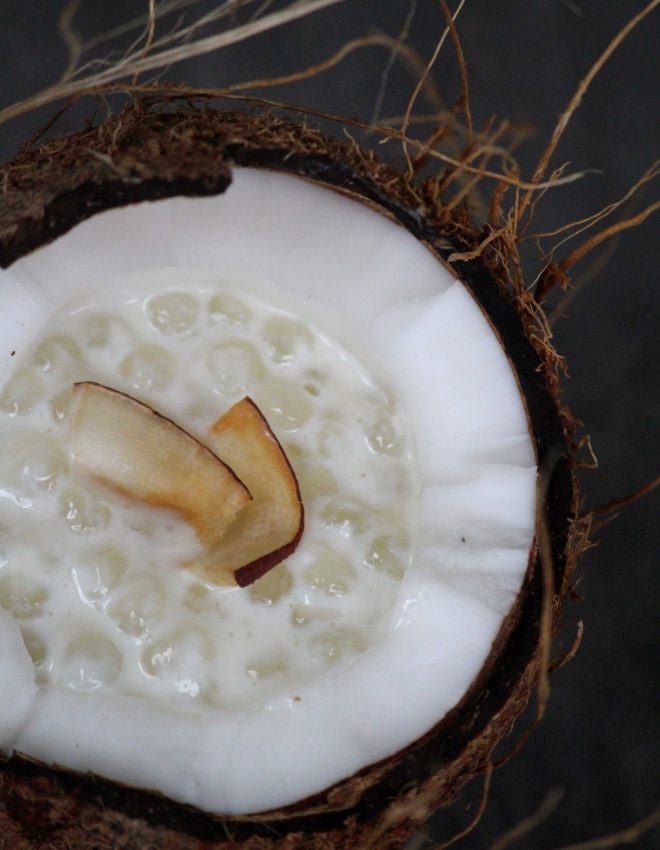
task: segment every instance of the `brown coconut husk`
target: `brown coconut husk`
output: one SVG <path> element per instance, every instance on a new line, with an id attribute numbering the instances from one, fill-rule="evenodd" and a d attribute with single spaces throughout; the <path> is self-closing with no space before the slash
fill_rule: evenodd
<path id="1" fill-rule="evenodd" d="M 282 809 L 256 815 L 221 817 L 174 803 L 161 796 L 43 765 L 16 754 L 0 766 L 0 847 L 22 850 L 37 848 L 181 848 L 242 850 L 345 850 L 378 846 L 384 850 L 399 850 L 431 812 L 453 800 L 467 781 L 492 769 L 492 753 L 539 687 L 539 714 L 547 697 L 547 672 L 551 662 L 551 645 L 579 551 L 586 545 L 585 523 L 579 519 L 573 422 L 558 400 L 558 362 L 532 295 L 511 276 L 501 244 L 492 254 L 480 247 L 483 237 L 462 209 L 447 210 L 428 181 L 420 186 L 409 176 L 379 162 L 371 150 L 330 138 L 307 126 L 288 122 L 270 111 L 225 113 L 187 108 L 174 111 L 139 102 L 121 114 L 94 128 L 23 153 L 2 170 L 3 204 L 0 213 L 0 264 L 6 266 L 97 212 L 131 203 L 180 195 L 201 196 L 224 192 L 236 165 L 282 170 L 351 196 L 404 226 L 458 276 L 473 293 L 507 352 L 525 401 L 540 472 L 537 532 L 524 585 L 478 677 L 459 704 L 419 741 L 317 795 Z"/>

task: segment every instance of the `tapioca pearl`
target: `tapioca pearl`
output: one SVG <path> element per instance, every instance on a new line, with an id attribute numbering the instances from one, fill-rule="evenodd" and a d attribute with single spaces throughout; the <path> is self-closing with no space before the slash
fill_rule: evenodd
<path id="1" fill-rule="evenodd" d="M 313 561 L 307 566 L 303 572 L 304 581 L 310 588 L 319 589 L 329 595 L 338 597 L 346 594 L 354 583 L 357 577 L 357 572 L 348 559 L 338 552 L 329 548 L 321 551 Z"/>
<path id="2" fill-rule="evenodd" d="M 277 602 L 288 593 L 293 587 L 294 582 L 293 577 L 286 563 L 280 563 L 255 582 L 250 585 L 248 589 L 248 593 L 253 601 L 267 605 L 272 605 Z"/>
<path id="3" fill-rule="evenodd" d="M 135 344 L 135 335 L 127 321 L 118 317 L 110 315 L 91 315 L 84 320 L 82 327 L 81 336 L 83 344 L 93 350 L 92 352 L 103 353 L 115 359 Z"/>
<path id="4" fill-rule="evenodd" d="M 281 655 L 274 656 L 250 660 L 246 667 L 246 673 L 251 679 L 255 681 L 272 678 L 286 673 L 289 669 L 289 665 L 285 656 Z"/>
<path id="5" fill-rule="evenodd" d="M 49 400 L 49 404 L 52 415 L 56 422 L 62 422 L 66 417 L 70 410 L 73 397 L 73 386 L 69 386 Z"/>
<path id="6" fill-rule="evenodd" d="M 210 320 L 215 323 L 220 323 L 224 322 L 234 325 L 246 325 L 250 320 L 252 316 L 252 311 L 242 300 L 228 293 L 218 293 L 211 298 L 208 305 L 208 312 Z"/>
<path id="7" fill-rule="evenodd" d="M 96 606 L 101 606 L 108 600 L 108 595 L 115 587 L 127 569 L 128 563 L 126 556 L 117 548 L 108 545 L 100 547 L 87 548 L 80 554 L 80 562 L 71 568 L 72 575 L 79 595 L 84 602 Z"/>
<path id="8" fill-rule="evenodd" d="M 28 626 L 21 626 L 21 633 L 24 644 L 33 663 L 36 668 L 41 668 L 45 665 L 48 655 L 48 651 L 46 643 L 39 633 L 34 629 Z"/>
<path id="9" fill-rule="evenodd" d="M 70 484 L 61 493 L 59 499 L 59 514 L 74 534 L 88 534 L 107 527 L 111 519 L 111 511 L 109 507 L 101 502 L 91 492 L 76 484 Z"/>
<path id="10" fill-rule="evenodd" d="M 166 335 L 178 335 L 190 333 L 198 324 L 200 313 L 200 304 L 196 297 L 188 293 L 180 292 L 169 292 L 149 298 L 145 305 L 146 314 L 151 325 Z"/>
<path id="11" fill-rule="evenodd" d="M 222 695 L 221 688 L 216 678 L 207 670 L 205 679 L 200 689 L 199 702 L 213 709 L 214 711 L 223 706 Z"/>
<path id="12" fill-rule="evenodd" d="M 381 458 L 384 462 L 372 467 L 372 485 L 375 489 L 374 493 L 388 493 L 390 512 L 395 516 L 406 510 L 405 505 L 410 502 L 408 496 L 412 485 L 410 471 L 406 468 L 405 461 L 392 458 Z"/>
<path id="13" fill-rule="evenodd" d="M 305 425 L 313 414 L 313 406 L 304 390 L 296 384 L 284 381 L 272 381 L 258 389 L 256 396 L 257 403 L 275 432 L 290 433 L 297 431 Z"/>
<path id="14" fill-rule="evenodd" d="M 199 697 L 207 677 L 206 667 L 208 662 L 213 660 L 216 654 L 212 640 L 206 631 L 186 623 L 176 627 L 151 643 L 143 649 L 140 660 L 141 666 L 148 675 L 158 679 L 180 693 L 193 697 Z"/>
<path id="15" fill-rule="evenodd" d="M 303 383 L 303 388 L 310 396 L 315 397 L 320 396 L 322 390 L 320 386 L 314 382 L 308 380 Z"/>
<path id="16" fill-rule="evenodd" d="M 310 502 L 317 499 L 334 495 L 338 492 L 338 484 L 336 479 L 330 471 L 326 467 L 319 464 L 301 466 L 299 470 L 294 467 L 301 491 L 303 503 Z"/>
<path id="17" fill-rule="evenodd" d="M 304 465 L 304 464 L 309 462 L 309 454 L 303 446 L 293 440 L 287 440 L 286 438 L 281 441 L 281 444 L 290 463 L 294 464 L 301 469 Z"/>
<path id="18" fill-rule="evenodd" d="M 125 585 L 120 585 L 115 591 L 107 609 L 110 616 L 116 623 L 119 629 L 137 638 L 143 637 L 159 624 L 166 608 L 167 596 L 164 583 L 158 579 L 150 576 L 142 576 L 132 580 Z"/>
<path id="19" fill-rule="evenodd" d="M 44 397 L 44 385 L 38 372 L 34 367 L 25 366 L 18 369 L 5 385 L 0 393 L 0 410 L 12 417 L 22 414 L 28 414 Z"/>
<path id="20" fill-rule="evenodd" d="M 295 626 L 308 626 L 314 622 L 331 620 L 335 614 L 330 610 L 304 604 L 297 604 L 292 607 L 291 612 L 291 623 Z"/>
<path id="21" fill-rule="evenodd" d="M 299 481 L 304 472 L 313 462 L 313 457 L 305 447 L 293 439 L 287 439 L 287 435 L 284 435 L 280 443 L 284 451 L 288 461 L 292 468 L 297 480 Z"/>
<path id="22" fill-rule="evenodd" d="M 307 393 L 317 398 L 325 390 L 331 377 L 324 371 L 320 369 L 312 368 L 304 371 L 300 378 Z"/>
<path id="23" fill-rule="evenodd" d="M 409 543 L 402 535 L 382 534 L 370 541 L 365 552 L 365 563 L 371 568 L 394 579 L 401 579 L 408 565 L 410 558 Z"/>
<path id="24" fill-rule="evenodd" d="M 39 581 L 34 581 L 30 576 L 19 573 L 0 575 L 0 606 L 11 612 L 18 619 L 24 620 L 40 617 L 45 613 L 45 607 L 50 597 L 50 592 L 46 584 Z"/>
<path id="25" fill-rule="evenodd" d="M 356 628 L 347 626 L 334 626 L 314 636 L 308 643 L 309 651 L 312 657 L 334 663 L 343 659 L 351 657 L 362 652 L 368 648 L 368 641 L 363 632 Z"/>
<path id="26" fill-rule="evenodd" d="M 370 509 L 364 504 L 356 500 L 336 498 L 327 503 L 321 510 L 320 515 L 327 528 L 334 530 L 346 538 L 357 536 L 366 533 L 372 525 L 372 518 Z"/>
<path id="27" fill-rule="evenodd" d="M 249 392 L 261 380 L 265 373 L 264 366 L 256 349 L 252 344 L 239 340 L 232 340 L 212 346 L 207 357 L 207 367 L 215 390 L 222 395 L 232 395 Z"/>
<path id="28" fill-rule="evenodd" d="M 349 434 L 345 425 L 335 419 L 329 419 L 324 422 L 319 431 L 317 439 L 317 452 L 319 456 L 325 460 L 346 458 L 350 454 L 351 442 Z"/>
<path id="29" fill-rule="evenodd" d="M 116 680 L 122 668 L 123 660 L 121 652 L 108 637 L 91 630 L 76 631 L 68 641 L 59 660 L 57 678 L 59 682 L 79 691 L 90 692 L 112 683 Z"/>
<path id="30" fill-rule="evenodd" d="M 299 351 L 313 349 L 315 342 L 315 336 L 309 327 L 300 321 L 284 317 L 277 317 L 266 320 L 263 324 L 261 330 L 262 336 L 266 343 L 270 358 L 277 363 L 285 363 L 292 362 Z"/>
<path id="31" fill-rule="evenodd" d="M 195 613 L 202 613 L 209 610 L 212 604 L 211 594 L 208 587 L 198 582 L 194 582 L 186 588 L 183 598 L 183 603 L 186 608 Z"/>
<path id="32" fill-rule="evenodd" d="M 132 388 L 144 391 L 161 390 L 165 389 L 171 384 L 176 372 L 176 361 L 172 355 L 160 346 L 144 344 L 136 348 L 123 358 L 120 364 L 119 369 L 121 376 L 127 380 Z"/>
<path id="33" fill-rule="evenodd" d="M 82 352 L 78 344 L 72 337 L 65 335 L 55 335 L 45 340 L 36 350 L 33 357 L 33 363 L 44 372 L 60 378 L 66 378 L 82 359 Z"/>
<path id="34" fill-rule="evenodd" d="M 184 411 L 185 421 L 190 422 L 192 426 L 204 431 L 217 420 L 220 414 L 224 411 L 218 405 L 217 398 L 214 394 L 210 399 L 196 400 L 189 404 Z"/>
<path id="35" fill-rule="evenodd" d="M 395 457 L 401 456 L 404 446 L 404 439 L 401 426 L 397 419 L 382 412 L 378 417 L 370 422 L 367 428 L 366 441 L 369 448 L 374 454 Z"/>
<path id="36" fill-rule="evenodd" d="M 59 479 L 68 472 L 69 466 L 67 456 L 55 440 L 46 434 L 33 432 L 22 436 L 11 442 L 7 448 L 9 459 L 7 467 L 7 479 L 23 493 L 32 494 L 42 491 L 51 492 Z"/>

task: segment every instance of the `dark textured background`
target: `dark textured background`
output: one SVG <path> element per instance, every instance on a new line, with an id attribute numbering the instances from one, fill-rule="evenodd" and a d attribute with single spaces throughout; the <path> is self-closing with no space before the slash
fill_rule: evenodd
<path id="1" fill-rule="evenodd" d="M 563 799 L 543 824 L 512 847 L 551 850 L 621 829 L 646 816 L 660 804 L 660 661 L 658 647 L 659 552 L 657 493 L 627 508 L 600 536 L 581 564 L 580 601 L 568 609 L 567 643 L 579 618 L 585 622 L 584 641 L 576 659 L 552 677 L 552 698 L 544 722 L 518 756 L 494 776 L 489 808 L 477 830 L 454 846 L 465 850 L 482 850 L 539 806 L 551 789 L 563 789 Z M 592 507 L 634 490 L 658 474 L 660 294 L 658 275 L 658 217 L 623 236 L 605 269 L 572 301 L 569 318 L 556 327 L 556 344 L 568 360 L 570 377 L 565 383 L 565 399 L 590 432 L 601 466 L 583 476 L 585 506 Z M 528 0 L 469 0 L 458 22 L 469 69 L 473 112 L 478 126 L 490 113 L 507 116 L 536 130 L 518 156 L 528 175 L 559 114 L 587 69 L 621 26 L 645 4 L 636 0 Z M 574 117 L 553 162 L 571 161 L 570 169 L 595 169 L 580 183 L 548 194 L 540 220 L 546 227 L 576 219 L 620 197 L 658 155 L 658 44 L 660 40 L 660 11 L 656 10 L 627 40 L 593 84 L 580 111 Z M 410 7 L 404 0 L 351 0 L 305 21 L 227 51 L 170 69 L 166 78 L 211 86 L 301 68 L 327 55 L 349 37 L 380 28 L 396 35 Z M 0 0 L 0 108 L 52 82 L 63 70 L 67 56 L 55 29 L 60 0 Z M 349 59 L 330 75 L 273 94 L 293 102 L 368 119 L 386 54 L 375 48 Z M 86 0 L 77 16 L 78 27 L 88 36 L 141 12 L 146 4 L 135 0 L 102 3 Z M 419 0 L 409 41 L 428 58 L 443 24 L 437 0 Z M 51 115 L 49 110 L 0 126 L 0 157 L 7 157 Z M 473 814 L 480 789 L 474 786 L 465 796 L 465 805 L 438 816 L 437 829 L 458 831 Z M 400 114 L 413 84 L 407 73 L 393 74 L 383 114 Z M 436 79 L 450 102 L 456 94 L 450 49 Z M 660 846 L 657 827 L 635 845 L 644 850 Z M 76 127 L 72 116 L 61 127 Z"/>

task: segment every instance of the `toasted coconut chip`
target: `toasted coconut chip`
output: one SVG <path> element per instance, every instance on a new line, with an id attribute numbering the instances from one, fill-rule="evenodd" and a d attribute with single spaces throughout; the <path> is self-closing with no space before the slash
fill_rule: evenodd
<path id="1" fill-rule="evenodd" d="M 88 382 L 75 385 L 73 396 L 74 413 L 69 443 L 75 460 L 105 483 L 123 493 L 151 505 L 175 509 L 195 528 L 200 539 L 208 548 L 217 545 L 236 516 L 250 501 L 250 493 L 227 465 L 170 421 L 160 416 L 148 406 L 112 389 Z"/>
<path id="2" fill-rule="evenodd" d="M 201 561 L 191 565 L 193 569 L 206 575 L 211 582 L 221 580 L 223 576 L 230 575 L 241 587 L 251 584 L 294 552 L 302 534 L 304 521 L 304 511 L 295 474 L 281 446 L 272 432 L 265 418 L 251 399 L 246 398 L 236 404 L 215 423 L 210 431 L 211 443 L 218 454 L 228 462 L 244 482 L 248 482 L 253 501 L 236 519 L 221 542 Z"/>

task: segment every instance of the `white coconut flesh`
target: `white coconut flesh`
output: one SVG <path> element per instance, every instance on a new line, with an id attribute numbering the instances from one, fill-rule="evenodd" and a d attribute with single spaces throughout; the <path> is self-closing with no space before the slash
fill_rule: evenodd
<path id="1" fill-rule="evenodd" d="M 466 288 L 409 232 L 355 201 L 292 176 L 238 168 L 226 193 L 213 198 L 165 200 L 104 212 L 0 273 L 0 603 L 0 748 L 142 788 L 221 814 L 258 812 L 294 803 L 392 754 L 423 735 L 459 702 L 479 673 L 523 582 L 534 532 L 536 465 L 528 421 L 515 376 L 495 332 Z M 94 380 L 128 393 L 163 413 L 203 442 L 214 421 L 244 394 L 255 398 L 285 449 L 301 484 L 307 527 L 295 554 L 249 589 L 212 587 L 181 566 L 200 549 L 193 531 L 180 516 L 115 495 L 77 469 L 67 445 L 69 389 L 75 381 Z"/>

